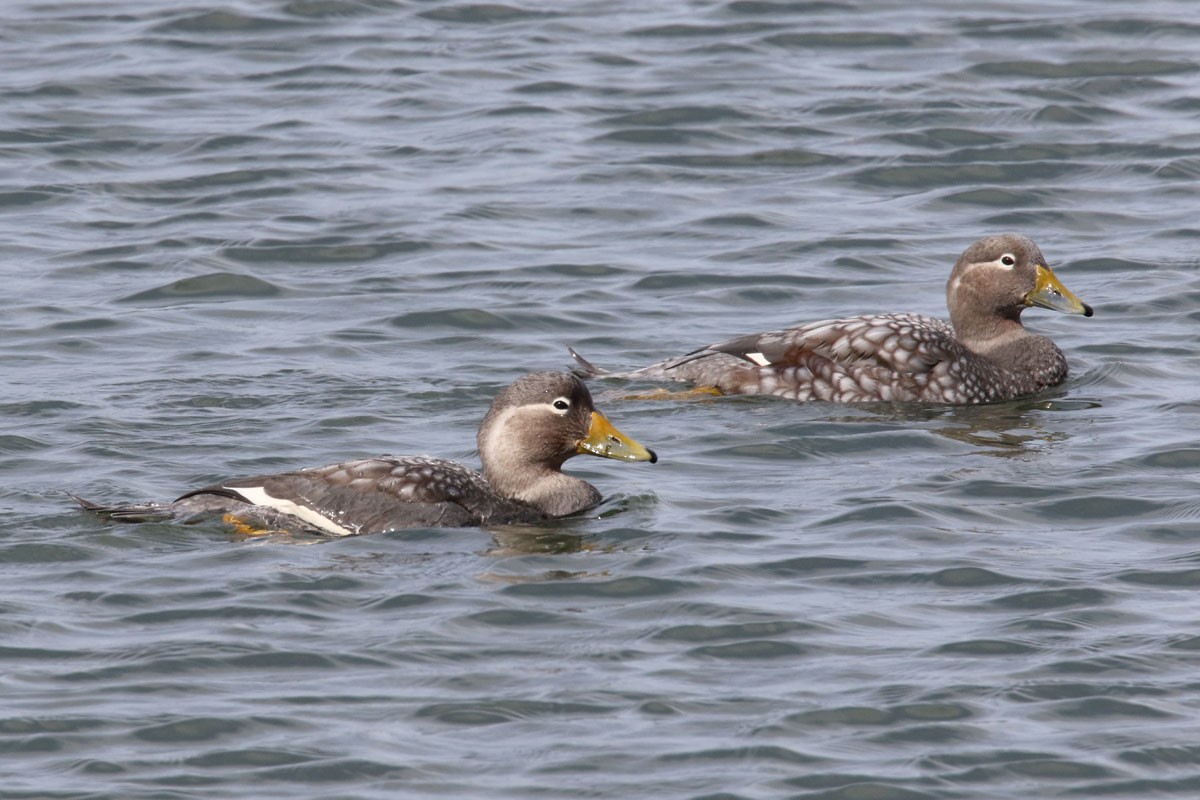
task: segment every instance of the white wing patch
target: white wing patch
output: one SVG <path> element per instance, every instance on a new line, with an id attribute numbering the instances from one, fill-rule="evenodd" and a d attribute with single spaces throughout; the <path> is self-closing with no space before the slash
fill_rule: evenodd
<path id="1" fill-rule="evenodd" d="M 771 361 L 760 352 L 750 352 L 743 354 L 745 358 L 762 367 L 766 367 L 771 365 Z"/>
<path id="2" fill-rule="evenodd" d="M 341 536 L 353 535 L 355 532 L 336 523 L 310 508 L 298 504 L 292 501 L 271 496 L 261 487 L 249 487 L 223 486 L 223 488 L 236 492 L 253 505 L 267 507 L 295 517 L 318 529 L 334 535 Z"/>

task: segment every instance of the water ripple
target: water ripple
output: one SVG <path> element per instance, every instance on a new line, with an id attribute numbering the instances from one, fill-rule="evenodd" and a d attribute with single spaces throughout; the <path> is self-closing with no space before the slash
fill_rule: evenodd
<path id="1" fill-rule="evenodd" d="M 457 796 L 964 798 L 1195 795 L 1194 662 L 1200 643 L 1187 600 L 1200 566 L 1196 276 L 1195 12 L 1184 0 L 1154 0 L 1121 11 L 1069 0 L 1054 7 L 751 0 L 685 6 L 292 0 L 265 7 L 65 2 L 11 8 L 5 20 L 2 221 L 10 269 L 0 339 L 6 382 L 0 410 L 3 713 L 0 750 L 15 756 L 3 790 L 11 797 Z M 967 242 L 1007 228 L 1034 236 L 1064 281 L 1098 310 L 1090 321 L 1028 310 L 1025 324 L 1059 343 L 1072 367 L 1068 383 L 1043 397 L 980 408 L 835 407 L 758 398 L 670 399 L 653 384 L 593 383 L 604 412 L 662 455 L 652 470 L 574 458 L 566 468 L 603 488 L 608 499 L 588 515 L 530 528 L 427 530 L 349 539 L 233 536 L 219 524 L 110 526 L 75 510 L 65 490 L 100 500 L 166 499 L 212 481 L 381 453 L 436 453 L 475 464 L 474 431 L 495 392 L 523 370 L 567 367 L 566 344 L 609 367 L 634 366 L 738 334 L 835 316 L 893 310 L 945 316 L 944 281 Z"/>

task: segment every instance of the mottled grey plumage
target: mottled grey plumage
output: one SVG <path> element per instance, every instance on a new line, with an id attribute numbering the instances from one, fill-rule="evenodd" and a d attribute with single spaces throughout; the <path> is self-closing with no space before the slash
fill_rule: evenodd
<path id="1" fill-rule="evenodd" d="M 1025 236 L 1009 234 L 984 238 L 971 245 L 957 261 L 946 287 L 952 324 L 917 314 L 885 314 L 820 321 L 782 330 L 744 336 L 707 346 L 689 354 L 625 373 L 604 373 L 577 357 L 586 372 L 613 377 L 682 381 L 719 390 L 722 394 L 771 394 L 793 399 L 841 402 L 889 401 L 970 404 L 1002 401 L 1038 392 L 1063 382 L 1069 372 L 1064 355 L 1050 339 L 1027 331 L 1020 323 L 1021 311 L 1033 305 L 1091 317 L 1093 311 L 1062 285 L 1048 267 L 1037 245 Z"/>
<path id="2" fill-rule="evenodd" d="M 656 461 L 654 453 L 620 434 L 594 407 L 589 391 L 576 376 L 555 372 L 527 374 L 499 394 L 479 427 L 478 443 L 483 465 L 483 475 L 454 461 L 424 456 L 368 458 L 312 469 L 231 480 L 186 493 L 171 503 L 105 507 L 76 497 L 81 506 L 116 521 L 133 522 L 225 514 L 243 532 L 306 530 L 335 535 L 361 534 L 418 527 L 454 527 L 536 521 L 575 513 L 598 504 L 602 496 L 591 484 L 560 472 L 562 464 L 574 454 L 585 453 L 624 460 Z"/>

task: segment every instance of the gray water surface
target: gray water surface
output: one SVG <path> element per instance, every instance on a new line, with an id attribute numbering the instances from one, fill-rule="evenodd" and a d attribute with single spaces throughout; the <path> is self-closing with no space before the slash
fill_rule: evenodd
<path id="1" fill-rule="evenodd" d="M 0 13 L 0 368 L 0 773 L 0 798 L 828 798 L 832 799 L 1193 797 L 1200 793 L 1200 433 L 1200 273 L 1200 25 L 1193 2 L 592 2 L 537 4 L 307 0 L 212 3 L 8 2 Z M 578 459 L 569 466 L 608 497 L 594 513 L 531 529 L 422 531 L 338 540 L 238 539 L 217 524 L 109 526 L 74 509 L 65 491 L 108 502 L 166 498 L 216 479 L 382 453 L 432 453 L 474 463 L 474 429 L 496 391 L 526 370 L 566 367 L 568 343 L 603 366 L 628 368 L 735 335 L 833 316 L 891 310 L 944 315 L 944 283 L 955 258 L 974 238 L 1014 229 L 1035 238 L 1069 288 L 1097 309 L 1092 320 L 1030 310 L 1025 323 L 1061 344 L 1074 372 L 1050 395 L 981 408 L 802 405 L 766 398 L 654 399 L 651 385 L 595 384 L 599 403 L 621 429 L 660 452 L 655 467 Z"/>

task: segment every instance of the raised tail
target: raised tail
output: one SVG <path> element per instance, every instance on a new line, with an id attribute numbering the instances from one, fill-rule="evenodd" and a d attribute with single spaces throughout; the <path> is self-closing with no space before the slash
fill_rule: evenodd
<path id="1" fill-rule="evenodd" d="M 572 348 L 568 346 L 568 351 L 576 363 L 577 366 L 572 369 L 573 373 L 584 379 L 603 376 L 612 374 L 609 370 L 602 369 L 593 364 L 582 356 Z"/>
<path id="2" fill-rule="evenodd" d="M 107 506 L 95 503 L 69 493 L 67 494 L 77 502 L 82 509 L 100 516 L 109 521 L 128 523 L 136 523 L 171 520 L 176 516 L 175 511 L 168 505 L 151 503 Z"/>
<path id="3" fill-rule="evenodd" d="M 690 369 L 676 370 L 676 368 L 710 356 L 723 356 L 730 361 L 734 359 L 718 351 L 705 347 L 683 356 L 659 362 L 632 371 L 611 371 L 596 366 L 582 356 L 572 348 L 567 348 L 577 365 L 571 370 L 581 378 L 607 378 L 656 381 L 665 380 L 683 382 L 699 382 Z"/>

